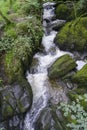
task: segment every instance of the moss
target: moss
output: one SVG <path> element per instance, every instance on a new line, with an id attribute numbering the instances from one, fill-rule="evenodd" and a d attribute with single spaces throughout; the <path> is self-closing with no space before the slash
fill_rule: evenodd
<path id="1" fill-rule="evenodd" d="M 26 111 L 25 108 L 22 103 L 18 100 L 17 101 L 18 108 L 21 113 L 24 113 Z"/>
<path id="2" fill-rule="evenodd" d="M 6 119 L 7 117 L 11 117 L 13 115 L 14 111 L 11 107 L 12 106 L 7 105 L 7 107 L 5 108 L 3 108 L 3 118 Z"/>
<path id="3" fill-rule="evenodd" d="M 87 17 L 83 17 L 85 18 L 81 18 L 81 19 L 79 18 L 71 22 L 66 23 L 66 24 L 57 35 L 55 39 L 55 43 L 59 46 L 60 49 L 74 51 L 81 51 L 79 52 L 87 51 Z"/>
<path id="4" fill-rule="evenodd" d="M 53 64 L 48 70 L 49 73 L 48 74 L 51 79 L 60 78 L 67 74 L 69 72 L 73 70 L 74 68 L 75 70 L 76 65 L 75 61 L 71 58 L 71 55 L 70 57 L 67 53 L 66 55 L 64 55 L 57 59 Z M 67 68 L 67 69 L 66 70 L 66 68 Z"/>
<path id="5" fill-rule="evenodd" d="M 85 85 L 87 88 L 87 64 L 85 65 L 84 65 L 82 69 L 78 71 L 77 72 L 72 78 L 72 81 L 78 84 L 79 85 L 84 87 Z"/>
<path id="6" fill-rule="evenodd" d="M 73 7 L 70 7 L 66 4 L 59 4 L 56 8 L 56 15 L 58 19 L 60 19 L 69 20 L 74 19 L 74 11 Z"/>
<path id="7" fill-rule="evenodd" d="M 4 66 L 5 64 L 5 71 L 7 75 L 8 79 L 8 82 L 11 83 L 15 81 L 15 79 L 16 81 L 19 76 L 23 76 L 23 72 L 22 67 L 20 60 L 18 60 L 14 57 L 14 53 L 11 51 L 12 52 L 7 53 L 4 61 L 5 62 Z"/>

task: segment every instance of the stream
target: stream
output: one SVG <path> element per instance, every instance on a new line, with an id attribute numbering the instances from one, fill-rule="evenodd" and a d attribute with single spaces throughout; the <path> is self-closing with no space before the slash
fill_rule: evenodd
<path id="1" fill-rule="evenodd" d="M 52 3 L 48 2 L 44 4 L 43 5 L 43 26 L 44 34 L 42 40 L 42 44 L 43 48 L 44 48 L 42 52 L 38 52 L 38 53 L 34 55 L 33 59 L 34 65 L 31 66 L 30 71 L 27 71 L 27 79 L 31 86 L 33 93 L 33 101 L 32 106 L 29 112 L 27 112 L 24 123 L 24 130 L 35 130 L 35 123 L 39 116 L 42 110 L 47 106 L 48 102 L 51 97 L 56 99 L 57 100 L 58 100 L 56 96 L 57 92 L 55 93 L 52 89 L 50 82 L 49 83 L 48 73 L 47 69 L 51 66 L 56 59 L 65 54 L 68 54 L 72 56 L 74 55 L 69 52 L 65 52 L 60 50 L 53 42 L 55 37 L 57 33 L 57 31 L 53 30 L 53 26 L 54 27 L 57 25 L 59 25 L 64 22 L 65 24 L 65 20 L 60 20 L 56 19 L 55 21 L 55 12 L 54 14 L 55 7 L 55 3 Z M 78 64 L 77 69 L 81 69 L 85 63 L 86 62 L 80 61 L 75 62 Z M 66 97 L 63 91 L 61 89 L 61 93 L 65 100 Z"/>

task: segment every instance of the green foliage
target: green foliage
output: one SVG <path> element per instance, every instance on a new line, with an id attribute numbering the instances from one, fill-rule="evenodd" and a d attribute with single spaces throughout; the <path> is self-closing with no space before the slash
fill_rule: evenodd
<path id="1" fill-rule="evenodd" d="M 24 14 L 30 15 L 28 14 L 30 14 L 34 15 L 40 13 L 41 9 L 40 11 L 41 6 L 40 8 L 40 2 L 39 4 L 38 0 L 32 0 L 34 1 L 30 0 L 27 0 L 24 4 L 21 9 L 23 10 Z"/>
<path id="2" fill-rule="evenodd" d="M 31 16 L 33 17 L 31 17 L 24 21 L 16 24 L 17 25 L 12 25 L 6 26 L 4 30 L 5 31 L 4 34 L 5 35 L 0 38 L 0 53 L 5 52 L 5 53 L 13 48 L 15 44 L 18 40 L 20 41 L 19 35 L 23 40 L 24 39 L 20 36 L 23 36 L 25 40 L 25 43 L 27 39 L 30 45 L 31 43 L 33 44 L 32 46 L 33 48 L 33 45 L 38 45 L 36 46 L 38 47 L 40 42 L 39 42 L 42 37 L 42 29 L 40 20 L 39 20 L 35 17 Z M 25 35 L 27 36 L 25 39 Z"/>
<path id="3" fill-rule="evenodd" d="M 14 54 L 16 57 L 17 58 L 20 60 L 23 60 L 21 61 L 25 60 L 25 59 L 27 55 L 27 53 L 33 54 L 32 53 L 32 49 L 34 46 L 33 45 L 30 37 L 28 37 L 25 35 L 24 37 L 20 36 L 16 39 L 18 40 L 15 40 L 14 53 Z"/>
<path id="4" fill-rule="evenodd" d="M 6 15 L 4 16 L 9 17 L 9 14 L 13 12 L 17 12 L 20 8 L 21 6 L 20 5 L 20 1 L 19 0 L 13 1 L 12 7 L 12 11 L 10 8 L 10 4 L 9 0 L 4 1 L 6 0 L 0 0 L 0 9 L 3 13 L 3 15 Z M 1 16 L 0 17 L 1 22 L 3 20 Z"/>
<path id="5" fill-rule="evenodd" d="M 83 108 L 83 106 L 81 106 L 80 101 L 84 99 L 86 103 L 87 101 L 87 94 L 82 95 L 84 96 L 79 96 L 77 100 L 72 102 L 71 103 L 71 104 L 64 103 L 60 103 L 60 105 L 59 110 L 60 108 L 63 112 L 65 118 L 68 119 L 69 118 L 67 125 L 67 127 L 71 128 L 73 130 L 87 130 L 87 113 Z"/>

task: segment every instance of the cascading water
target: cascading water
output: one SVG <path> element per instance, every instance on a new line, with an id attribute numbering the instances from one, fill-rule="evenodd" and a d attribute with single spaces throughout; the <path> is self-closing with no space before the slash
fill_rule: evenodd
<path id="1" fill-rule="evenodd" d="M 54 10 L 55 8 L 55 3 L 52 3 L 48 2 L 43 5 L 44 10 L 43 15 L 43 26 L 45 34 L 44 35 L 42 39 L 42 44 L 44 48 L 44 52 L 43 53 L 39 53 L 35 54 L 34 59 L 34 60 L 38 61 L 36 66 L 33 69 L 32 66 L 30 72 L 27 72 L 27 77 L 28 81 L 30 84 L 32 88 L 33 94 L 33 103 L 30 111 L 27 113 L 24 124 L 24 130 L 35 130 L 35 125 L 34 125 L 37 119 L 41 112 L 47 105 L 48 101 L 50 97 L 49 87 L 50 85 L 47 74 L 48 74 L 47 70 L 52 63 L 59 57 L 67 53 L 71 55 L 73 55 L 72 54 L 68 52 L 60 51 L 57 47 L 53 42 L 54 39 L 57 33 L 57 32 L 52 29 L 54 26 L 55 28 L 55 22 L 58 25 L 62 23 L 60 22 L 66 22 L 63 20 L 54 20 L 55 18 Z M 78 62 L 77 62 L 78 64 L 80 63 Z M 83 63 L 82 64 L 83 66 Z"/>

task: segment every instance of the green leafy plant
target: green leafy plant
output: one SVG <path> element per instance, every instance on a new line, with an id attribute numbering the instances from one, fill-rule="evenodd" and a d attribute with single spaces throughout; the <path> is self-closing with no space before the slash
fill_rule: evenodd
<path id="1" fill-rule="evenodd" d="M 86 104 L 87 102 L 87 94 L 82 95 L 84 96 L 80 96 L 79 94 L 78 99 L 75 100 L 77 101 L 72 101 L 71 104 L 64 103 L 60 103 L 60 107 L 57 107 L 62 110 L 63 114 L 66 119 L 69 118 L 68 122 L 69 121 L 67 124 L 67 127 L 71 128 L 73 130 L 87 130 L 87 113 L 84 109 L 82 105 L 81 107 L 80 101 L 84 100 Z"/>

